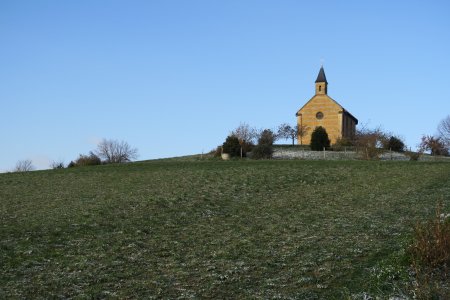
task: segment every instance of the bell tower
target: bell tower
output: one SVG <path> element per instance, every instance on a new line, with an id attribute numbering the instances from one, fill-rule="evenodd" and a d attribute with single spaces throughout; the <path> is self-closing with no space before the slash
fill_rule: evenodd
<path id="1" fill-rule="evenodd" d="M 322 65 L 319 72 L 319 73 L 315 82 L 315 94 L 318 95 L 323 94 L 321 95 L 326 95 L 327 93 L 327 87 L 328 83 L 326 79 L 325 73 Z"/>

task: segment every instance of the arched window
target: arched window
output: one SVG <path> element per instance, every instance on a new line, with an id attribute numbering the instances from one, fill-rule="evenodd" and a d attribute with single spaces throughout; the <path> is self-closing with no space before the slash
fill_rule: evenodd
<path id="1" fill-rule="evenodd" d="M 321 91 L 321 85 L 319 85 L 319 91 Z"/>

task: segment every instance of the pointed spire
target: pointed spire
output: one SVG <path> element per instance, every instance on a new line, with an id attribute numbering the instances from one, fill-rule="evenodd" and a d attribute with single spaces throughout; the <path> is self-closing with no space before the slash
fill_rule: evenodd
<path id="1" fill-rule="evenodd" d="M 327 83 L 327 82 L 326 78 L 325 73 L 322 65 L 319 72 L 319 73 L 315 82 L 317 83 L 319 82 L 323 82 Z"/>

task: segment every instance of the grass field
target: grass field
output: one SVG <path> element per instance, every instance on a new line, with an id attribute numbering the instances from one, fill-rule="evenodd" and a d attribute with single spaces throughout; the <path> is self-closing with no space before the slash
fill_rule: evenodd
<path id="1" fill-rule="evenodd" d="M 0 174 L 0 298 L 201 298 L 362 299 L 368 295 L 382 297 L 407 295 L 410 279 L 406 250 L 415 223 L 433 216 L 438 201 L 444 201 L 444 212 L 450 212 L 450 163 L 442 162 L 300 161 L 245 161 L 185 160 L 172 159 L 125 164 L 20 173 Z"/>

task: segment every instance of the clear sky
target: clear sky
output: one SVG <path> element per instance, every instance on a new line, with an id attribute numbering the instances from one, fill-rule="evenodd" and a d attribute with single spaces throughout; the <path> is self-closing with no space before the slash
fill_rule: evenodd
<path id="1" fill-rule="evenodd" d="M 329 84 L 328 94 L 369 127 L 380 126 L 404 138 L 408 146 L 416 148 L 422 134 L 434 134 L 439 121 L 450 113 L 450 1 L 359 1 L 241 0 L 81 1 L 39 1 L 1 0 L 0 9 L 0 171 L 12 170 L 18 160 L 31 159 L 37 168 L 47 168 L 52 160 L 62 160 L 66 163 L 95 148 L 101 138 L 123 139 L 139 150 L 140 160 L 207 152 L 223 142 L 228 133 L 242 122 L 261 128 L 273 128 L 284 122 L 295 124 L 295 112 L 314 95 L 314 84 L 322 59 Z"/>

